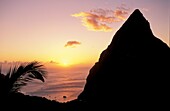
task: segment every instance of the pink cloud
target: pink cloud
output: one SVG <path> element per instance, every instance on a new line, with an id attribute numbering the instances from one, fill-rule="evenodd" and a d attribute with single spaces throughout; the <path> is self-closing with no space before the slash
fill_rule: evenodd
<path id="1" fill-rule="evenodd" d="M 108 32 L 113 30 L 113 28 L 109 26 L 111 24 L 115 22 L 119 22 L 125 20 L 126 17 L 129 11 L 129 8 L 126 8 L 126 5 L 122 4 L 121 6 L 116 8 L 115 10 L 101 9 L 102 8 L 92 10 L 89 12 L 82 12 L 74 14 L 71 15 L 74 17 L 80 17 L 83 25 L 84 26 L 89 30 L 96 31 L 101 31 Z"/>

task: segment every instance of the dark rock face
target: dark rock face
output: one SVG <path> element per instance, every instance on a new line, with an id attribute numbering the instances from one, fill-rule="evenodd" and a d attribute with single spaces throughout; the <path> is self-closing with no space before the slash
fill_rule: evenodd
<path id="1" fill-rule="evenodd" d="M 126 107 L 130 108 L 137 106 L 139 108 L 152 107 L 157 108 L 162 104 L 166 105 L 166 99 L 168 99 L 169 91 L 169 81 L 170 81 L 169 77 L 170 71 L 169 72 L 170 54 L 170 49 L 167 44 L 162 41 L 154 36 L 150 28 L 149 22 L 145 19 L 142 13 L 137 9 L 129 16 L 129 17 L 118 31 L 116 32 L 110 45 L 101 53 L 99 61 L 92 67 L 89 74 L 87 78 L 85 87 L 82 93 L 77 98 L 82 101 L 86 101 L 93 104 L 92 106 L 99 108 L 103 106 L 105 107 L 120 108 Z M 111 106 L 106 103 L 110 102 Z"/>

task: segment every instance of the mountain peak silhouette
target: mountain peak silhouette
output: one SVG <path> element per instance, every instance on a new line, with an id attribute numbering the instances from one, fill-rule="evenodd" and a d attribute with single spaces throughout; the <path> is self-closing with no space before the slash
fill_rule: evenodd
<path id="1" fill-rule="evenodd" d="M 145 20 L 146 20 L 142 13 L 141 13 L 139 9 L 135 9 L 133 13 L 132 13 L 128 19 L 133 19 L 131 18 L 136 19 L 140 19 L 138 18 Z"/>
<path id="2" fill-rule="evenodd" d="M 120 29 L 116 32 L 110 44 L 101 54 L 98 62 L 91 68 L 88 76 L 86 82 L 84 89 L 78 97 L 79 100 L 89 102 L 94 108 L 108 107 L 112 109 L 119 108 L 128 107 L 132 109 L 135 106 L 146 108 L 147 107 L 153 107 L 158 108 L 162 104 L 161 102 L 165 100 L 168 93 L 167 87 L 169 87 L 168 83 L 169 69 L 168 65 L 166 65 L 170 63 L 170 48 L 161 40 L 153 35 L 149 22 L 145 18 L 141 12 L 137 8 L 129 17 L 124 23 Z M 112 100 L 113 106 L 109 106 L 106 102 Z"/>
<path id="3" fill-rule="evenodd" d="M 134 22 L 141 23 L 142 22 L 146 22 L 147 21 L 143 15 L 140 11 L 139 9 L 136 9 L 129 17 L 124 24 L 128 23 L 128 24 L 132 23 L 131 24 L 133 23 L 134 25 Z"/>

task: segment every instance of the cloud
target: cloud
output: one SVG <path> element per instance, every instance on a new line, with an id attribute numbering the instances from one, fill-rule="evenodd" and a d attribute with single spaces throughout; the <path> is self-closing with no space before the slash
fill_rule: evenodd
<path id="1" fill-rule="evenodd" d="M 65 45 L 64 47 L 75 47 L 76 45 L 80 45 L 81 43 L 77 41 L 68 41 Z"/>
<path id="2" fill-rule="evenodd" d="M 82 17 L 82 18 L 83 27 L 84 25 L 87 29 L 95 31 L 106 31 L 104 32 L 112 31 L 112 28 L 105 23 L 110 23 L 114 20 L 113 19 L 112 17 L 108 17 L 101 15 L 95 13 L 96 10 L 93 10 L 93 13 L 92 11 L 90 12 L 82 12 L 75 14 L 71 15 L 74 17 Z"/>
<path id="3" fill-rule="evenodd" d="M 143 11 L 148 12 L 149 10 L 150 9 L 144 8 L 142 8 Z"/>
<path id="4" fill-rule="evenodd" d="M 127 16 L 130 9 L 130 8 L 127 7 L 126 4 L 121 4 L 121 6 L 117 7 L 115 11 L 114 12 L 114 16 L 119 19 L 124 21 L 126 19 L 126 15 Z"/>
<path id="5" fill-rule="evenodd" d="M 74 17 L 80 17 L 83 25 L 84 26 L 89 30 L 96 31 L 100 31 L 109 32 L 113 30 L 113 28 L 109 26 L 111 24 L 115 22 L 119 22 L 125 20 L 127 13 L 128 15 L 129 9 L 130 8 L 127 8 L 125 4 L 120 5 L 122 6 L 116 8 L 115 10 L 101 9 L 102 8 L 91 10 L 88 12 L 82 12 L 74 14 L 71 15 Z"/>

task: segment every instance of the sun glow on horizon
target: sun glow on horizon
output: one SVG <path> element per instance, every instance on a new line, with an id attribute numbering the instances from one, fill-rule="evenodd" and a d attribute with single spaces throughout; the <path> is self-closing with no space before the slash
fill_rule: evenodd
<path id="1" fill-rule="evenodd" d="M 70 61 L 67 59 L 61 59 L 59 64 L 61 65 L 59 66 L 67 67 L 71 65 Z"/>

